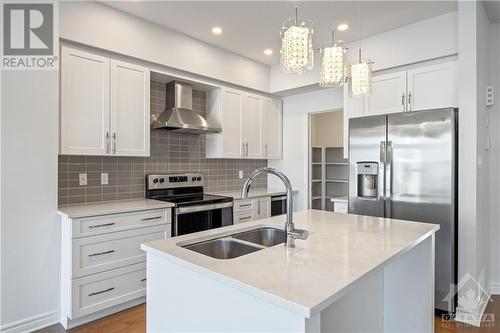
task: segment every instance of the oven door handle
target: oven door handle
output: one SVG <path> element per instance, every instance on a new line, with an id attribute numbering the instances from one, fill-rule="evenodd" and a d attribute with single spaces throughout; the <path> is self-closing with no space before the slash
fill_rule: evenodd
<path id="1" fill-rule="evenodd" d="M 287 199 L 286 195 L 282 195 L 284 196 L 275 196 L 271 197 L 271 201 L 278 201 L 285 200 Z"/>
<path id="2" fill-rule="evenodd" d="M 211 204 L 194 206 L 184 207 L 180 207 L 175 210 L 176 215 L 180 215 L 185 214 L 197 212 L 206 211 L 224 208 L 228 208 L 233 207 L 233 202 L 226 202 L 228 203 L 215 204 Z"/>

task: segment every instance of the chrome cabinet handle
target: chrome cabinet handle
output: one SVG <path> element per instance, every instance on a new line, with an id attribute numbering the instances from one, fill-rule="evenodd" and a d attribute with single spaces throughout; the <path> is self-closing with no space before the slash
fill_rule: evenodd
<path id="1" fill-rule="evenodd" d="M 109 154 L 110 144 L 110 136 L 109 132 L 106 132 L 105 138 L 106 140 L 106 154 Z"/>
<path id="2" fill-rule="evenodd" d="M 156 216 L 154 217 L 142 218 L 141 221 L 147 221 L 154 220 L 162 218 L 162 216 Z"/>
<path id="3" fill-rule="evenodd" d="M 411 100 L 412 96 L 411 92 L 409 93 L 408 94 L 408 106 L 407 111 L 411 111 L 412 107 Z"/>
<path id="4" fill-rule="evenodd" d="M 401 103 L 402 107 L 402 112 L 406 111 L 405 110 L 405 93 L 402 93 Z"/>
<path id="5" fill-rule="evenodd" d="M 245 142 L 242 142 L 242 157 L 245 157 Z"/>
<path id="6" fill-rule="evenodd" d="M 259 199 L 258 204 L 258 215 L 260 215 L 261 211 L 261 203 Z"/>
<path id="7" fill-rule="evenodd" d="M 109 226 L 115 225 L 115 223 L 113 222 L 109 223 L 95 225 L 91 225 L 88 227 L 89 229 L 96 228 L 104 227 Z"/>
<path id="8" fill-rule="evenodd" d="M 93 292 L 89 294 L 88 295 L 88 296 L 92 296 L 104 293 L 111 291 L 115 289 L 116 288 L 112 287 L 110 288 L 109 288 L 105 290 L 94 292 Z"/>
<path id="9" fill-rule="evenodd" d="M 143 282 L 147 280 L 147 278 L 143 278 L 139 281 Z"/>
<path id="10" fill-rule="evenodd" d="M 246 157 L 248 157 L 248 142 L 246 142 Z"/>
<path id="11" fill-rule="evenodd" d="M 111 250 L 107 251 L 101 252 L 90 254 L 89 253 L 88 257 L 100 256 L 101 255 L 110 254 L 115 252 L 115 250 Z"/>
<path id="12" fill-rule="evenodd" d="M 116 133 L 113 133 L 113 154 L 116 154 L 117 142 L 117 140 Z"/>
<path id="13" fill-rule="evenodd" d="M 243 207 L 247 207 L 252 205 L 250 204 L 240 204 L 239 206 L 240 208 Z"/>
<path id="14" fill-rule="evenodd" d="M 269 145 L 265 144 L 265 155 L 267 158 L 268 154 L 268 146 Z"/>
<path id="15" fill-rule="evenodd" d="M 239 219 L 241 221 L 251 219 L 251 216 L 246 216 L 248 217 L 243 217 Z"/>

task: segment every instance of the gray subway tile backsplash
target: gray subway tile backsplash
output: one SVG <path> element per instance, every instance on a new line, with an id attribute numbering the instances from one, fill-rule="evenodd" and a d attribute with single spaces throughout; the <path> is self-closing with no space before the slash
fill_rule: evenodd
<path id="1" fill-rule="evenodd" d="M 204 135 L 199 135 L 162 130 L 151 130 L 150 157 L 85 156 L 59 155 L 58 168 L 58 199 L 59 205 L 140 198 L 145 197 L 145 175 L 150 174 L 192 172 L 199 172 L 205 175 L 205 192 L 211 192 L 240 191 L 244 179 L 238 179 L 238 171 L 243 170 L 245 178 L 256 168 L 267 166 L 267 160 L 219 159 L 205 159 L 206 139 Z M 151 114 L 158 114 L 165 108 L 165 84 L 151 81 Z M 194 90 L 193 95 L 193 109 L 203 115 L 206 115 L 204 92 Z M 251 185 L 256 188 L 265 188 L 267 184 L 267 177 L 259 176 Z M 88 186 L 79 186 L 78 177 L 83 172 L 87 172 Z M 108 173 L 108 185 L 100 185 L 101 172 Z"/>

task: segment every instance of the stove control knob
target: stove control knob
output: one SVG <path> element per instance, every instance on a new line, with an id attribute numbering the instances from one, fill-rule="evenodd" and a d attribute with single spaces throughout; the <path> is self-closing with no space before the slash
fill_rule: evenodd
<path id="1" fill-rule="evenodd" d="M 164 183 L 165 179 L 164 178 L 160 178 L 159 181 L 160 183 Z"/>
<path id="2" fill-rule="evenodd" d="M 196 177 L 192 177 L 192 179 L 191 179 L 193 182 L 196 181 Z"/>
<path id="3" fill-rule="evenodd" d="M 201 177 L 197 177 L 197 181 L 201 181 Z"/>
<path id="4" fill-rule="evenodd" d="M 156 177 L 154 180 L 153 178 L 153 183 L 156 183 L 154 184 L 158 183 L 158 179 Z"/>

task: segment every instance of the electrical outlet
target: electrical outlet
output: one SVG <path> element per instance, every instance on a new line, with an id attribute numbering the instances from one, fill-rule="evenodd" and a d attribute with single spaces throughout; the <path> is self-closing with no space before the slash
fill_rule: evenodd
<path id="1" fill-rule="evenodd" d="M 79 176 L 79 185 L 82 186 L 86 186 L 87 184 L 87 173 L 80 173 Z"/>
<path id="2" fill-rule="evenodd" d="M 239 179 L 243 179 L 243 171 L 241 170 L 239 170 Z"/>
<path id="3" fill-rule="evenodd" d="M 108 185 L 108 173 L 101 173 L 101 185 Z"/>

